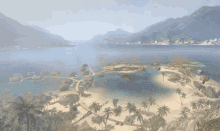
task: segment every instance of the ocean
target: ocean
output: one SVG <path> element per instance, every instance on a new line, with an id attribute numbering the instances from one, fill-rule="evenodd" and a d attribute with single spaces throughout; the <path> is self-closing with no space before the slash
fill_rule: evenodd
<path id="1" fill-rule="evenodd" d="M 93 65 L 92 69 L 97 72 L 102 63 L 98 58 L 103 57 L 105 62 L 111 62 L 117 59 L 127 58 L 131 56 L 140 56 L 140 62 L 144 65 L 152 64 L 152 61 L 158 61 L 162 64 L 166 65 L 168 61 L 181 56 L 196 62 L 200 67 L 196 67 L 203 70 L 205 75 L 208 75 L 210 78 L 220 82 L 220 72 L 219 68 L 220 64 L 220 55 L 219 46 L 175 46 L 177 45 L 169 46 L 141 46 L 119 45 L 113 45 L 100 48 L 92 48 L 85 45 L 78 45 L 75 47 L 63 47 L 49 48 L 27 49 L 16 49 L 9 51 L 0 52 L 0 92 L 6 88 L 10 89 L 11 92 L 17 95 L 27 92 L 31 92 L 34 94 L 38 94 L 42 92 L 52 91 L 57 90 L 63 79 L 47 78 L 41 81 L 35 81 L 25 80 L 21 83 L 8 84 L 10 77 L 15 73 L 21 73 L 25 76 L 28 72 L 32 71 L 39 75 L 41 71 L 60 71 L 62 76 L 68 76 L 68 73 L 75 71 L 80 75 L 80 67 L 84 64 Z M 139 97 L 144 97 L 151 94 L 156 90 L 153 88 L 159 86 L 152 81 L 153 77 L 160 74 L 159 72 L 152 69 L 146 69 L 145 71 L 139 74 L 128 76 L 134 80 L 128 81 L 121 76 L 123 75 L 108 74 L 103 78 L 96 78 L 95 87 L 104 87 L 109 91 L 109 95 L 125 95 Z M 169 95 L 175 92 L 167 87 L 167 91 L 163 95 Z M 160 96 L 162 94 L 156 93 L 156 95 Z"/>

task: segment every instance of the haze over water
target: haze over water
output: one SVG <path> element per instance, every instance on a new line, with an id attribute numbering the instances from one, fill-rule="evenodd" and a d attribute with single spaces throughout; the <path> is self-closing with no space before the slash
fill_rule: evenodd
<path id="1" fill-rule="evenodd" d="M 83 64 L 87 63 L 89 66 L 93 65 L 92 69 L 95 71 L 99 69 L 96 68 L 101 65 L 100 57 L 104 58 L 106 62 L 110 62 L 113 60 L 120 59 L 124 57 L 135 56 L 140 56 L 142 64 L 153 64 L 150 62 L 158 60 L 163 64 L 173 59 L 173 55 L 181 55 L 185 57 L 190 60 L 193 60 L 200 63 L 200 69 L 204 70 L 205 75 L 207 75 L 212 79 L 220 82 L 220 72 L 218 69 L 220 62 L 218 46 L 144 46 L 140 47 L 130 46 L 123 46 L 107 48 L 97 49 L 92 49 L 84 45 L 78 45 L 77 47 L 69 48 L 50 48 L 28 49 L 19 49 L 10 51 L 0 52 L 1 57 L 0 66 L 0 85 L 1 83 L 0 90 L 1 91 L 6 88 L 10 89 L 11 92 L 18 95 L 30 91 L 36 94 L 47 91 L 57 90 L 59 85 L 61 84 L 62 79 L 58 80 L 59 79 L 47 78 L 40 82 L 35 82 L 28 80 L 24 80 L 22 83 L 8 84 L 9 78 L 15 73 L 21 73 L 25 76 L 27 72 L 31 71 L 36 72 L 37 76 L 41 71 L 60 71 L 62 76 L 68 76 L 68 72 L 77 71 L 80 75 L 80 68 Z M 126 81 L 121 75 L 117 75 L 107 74 L 104 78 L 96 79 L 95 87 L 103 87 L 108 86 L 107 90 L 109 90 L 110 95 L 124 95 L 143 96 L 143 94 L 150 94 L 154 91 L 153 87 L 158 86 L 151 80 L 154 76 L 159 74 L 158 72 L 152 69 L 148 69 L 140 74 L 134 75 L 130 75 L 130 77 L 135 79 L 131 81 Z M 164 95 L 168 95 L 174 91 L 169 89 Z"/>

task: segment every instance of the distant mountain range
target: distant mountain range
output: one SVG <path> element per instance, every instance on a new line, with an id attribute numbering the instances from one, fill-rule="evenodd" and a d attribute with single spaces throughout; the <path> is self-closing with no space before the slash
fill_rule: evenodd
<path id="1" fill-rule="evenodd" d="M 208 7 L 210 6 L 204 6 L 192 13 L 191 15 L 185 16 L 181 18 L 175 18 L 177 19 L 170 18 L 166 20 L 152 25 L 139 32 L 133 34 L 126 32 L 122 30 L 113 32 L 109 32 L 105 35 L 100 35 L 95 37 L 94 39 L 99 41 L 103 40 L 108 40 L 113 43 L 124 42 L 134 42 L 138 41 L 147 42 L 158 40 L 156 41 L 162 41 L 166 39 L 168 39 L 172 42 L 174 42 L 178 39 L 183 41 L 192 39 L 198 41 L 207 40 L 216 38 L 220 39 L 220 6 Z M 118 32 L 121 32 L 121 34 L 117 36 Z"/>
<path id="2" fill-rule="evenodd" d="M 7 47 L 12 47 L 17 46 L 25 48 L 31 48 L 44 47 L 63 46 L 73 46 L 69 44 L 72 42 L 66 40 L 62 37 L 57 35 L 52 34 L 48 31 L 36 26 L 27 26 L 23 25 L 12 19 L 5 16 L 1 13 L 0 14 L 0 48 Z"/>
<path id="3" fill-rule="evenodd" d="M 127 39 L 129 37 L 133 34 L 120 29 L 119 29 L 115 31 L 110 31 L 103 35 L 100 35 L 100 34 L 93 37 L 89 42 L 100 42 L 105 41 L 111 43 L 121 42 L 125 42 Z"/>

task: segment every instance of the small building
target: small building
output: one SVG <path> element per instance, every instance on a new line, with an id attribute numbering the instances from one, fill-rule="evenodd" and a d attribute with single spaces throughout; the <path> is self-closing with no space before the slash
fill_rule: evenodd
<path id="1" fill-rule="evenodd" d="M 12 77 L 8 80 L 11 82 L 20 82 L 21 81 L 21 77 Z"/>
<path id="2" fill-rule="evenodd" d="M 43 71 L 39 74 L 42 76 L 48 76 L 50 73 L 46 71 Z"/>
<path id="3" fill-rule="evenodd" d="M 59 72 L 53 71 L 51 73 L 52 76 L 56 76 L 60 75 L 60 72 L 58 71 Z"/>
<path id="4" fill-rule="evenodd" d="M 40 74 L 39 76 L 34 75 L 32 78 L 32 80 L 41 80 L 43 78 Z"/>
<path id="5" fill-rule="evenodd" d="M 71 72 L 69 73 L 70 77 L 76 76 L 77 74 L 77 72 Z"/>
<path id="6" fill-rule="evenodd" d="M 82 74 L 85 75 L 89 75 L 89 71 L 83 71 Z"/>
<path id="7" fill-rule="evenodd" d="M 101 72 L 94 74 L 99 77 L 104 77 L 105 75 L 105 73 L 104 72 Z"/>
<path id="8" fill-rule="evenodd" d="M 29 77 L 33 77 L 35 74 L 35 72 L 28 72 L 27 75 Z"/>

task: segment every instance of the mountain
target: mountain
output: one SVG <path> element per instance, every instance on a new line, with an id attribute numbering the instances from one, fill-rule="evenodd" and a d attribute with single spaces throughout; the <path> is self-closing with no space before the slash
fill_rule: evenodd
<path id="1" fill-rule="evenodd" d="M 158 40 L 162 41 L 164 39 L 170 39 L 170 41 L 174 41 L 177 39 L 187 40 L 192 39 L 200 41 L 201 40 L 205 40 L 209 39 L 220 38 L 220 16 L 218 15 L 220 12 L 220 6 L 208 7 L 210 6 L 204 6 L 192 13 L 191 15 L 176 19 L 170 18 L 164 21 L 155 24 L 150 26 L 139 32 L 134 34 L 128 38 L 127 37 L 127 41 L 131 42 L 138 41 L 145 41 Z"/>
<path id="2" fill-rule="evenodd" d="M 65 39 L 60 36 L 54 35 L 49 32 L 45 30 L 35 26 L 33 27 L 23 25 L 12 19 L 5 16 L 1 13 L 0 14 L 0 44 L 0 48 L 7 47 L 19 46 L 25 48 L 35 48 L 40 47 L 63 46 L 70 46 L 69 44 L 70 42 L 65 40 Z"/>
<path id="3" fill-rule="evenodd" d="M 48 33 L 51 34 L 51 32 L 49 32 L 49 31 L 39 27 L 40 26 L 35 26 L 25 25 L 31 28 L 33 28 L 42 32 Z"/>
<path id="4" fill-rule="evenodd" d="M 91 42 L 99 42 L 106 41 L 111 43 L 124 42 L 128 39 L 127 38 L 131 36 L 133 34 L 120 29 L 115 30 L 117 31 L 110 31 L 103 35 L 100 35 L 100 34 L 93 37 L 90 41 Z"/>

